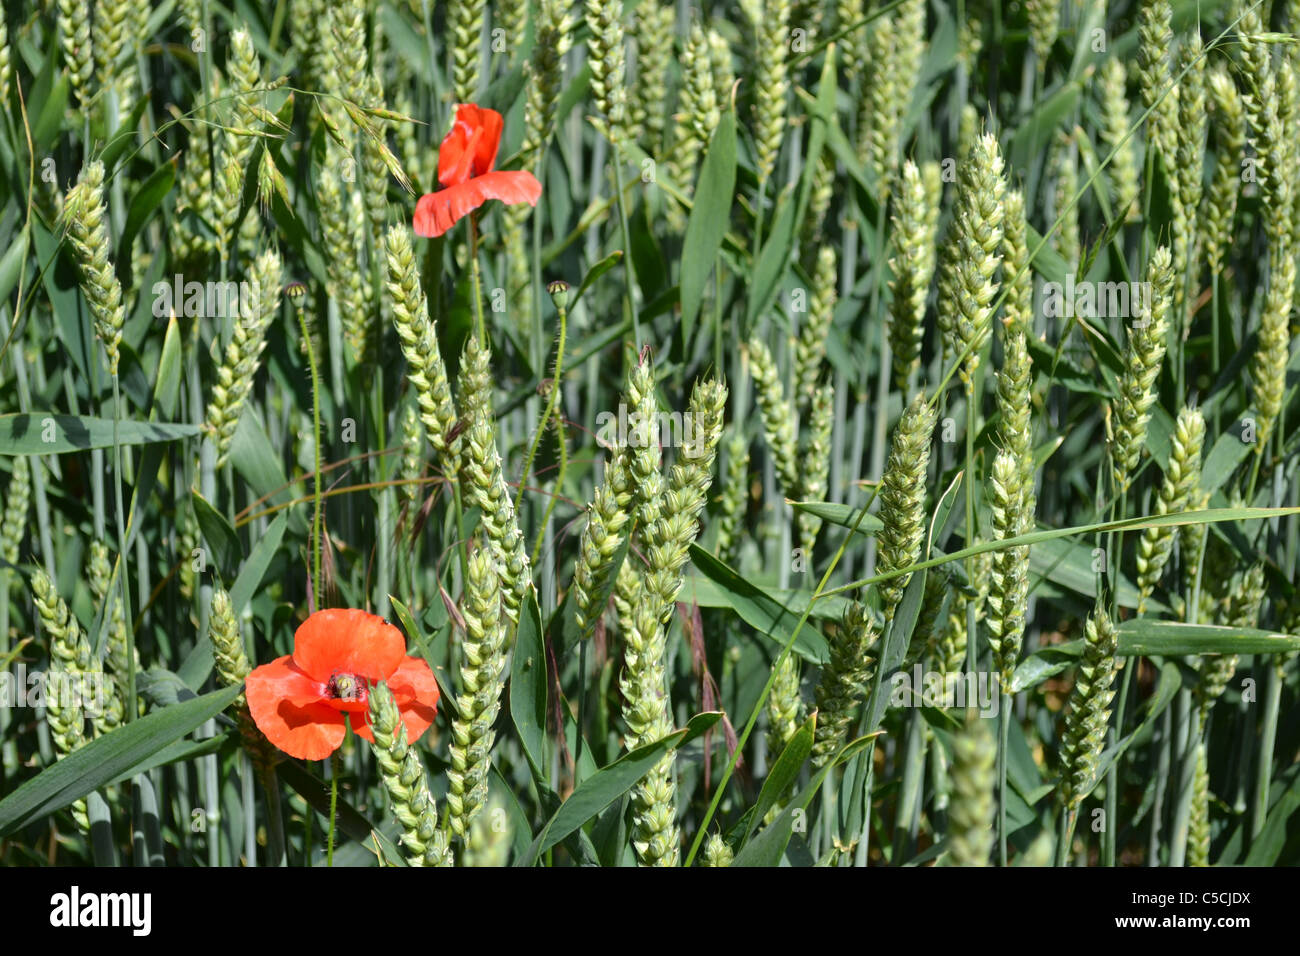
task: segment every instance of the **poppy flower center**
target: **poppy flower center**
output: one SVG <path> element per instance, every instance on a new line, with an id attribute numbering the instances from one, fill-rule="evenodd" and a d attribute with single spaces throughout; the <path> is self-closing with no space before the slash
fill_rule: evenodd
<path id="1" fill-rule="evenodd" d="M 326 686 L 326 693 L 331 698 L 351 702 L 365 702 L 368 697 L 368 689 L 366 683 L 353 674 L 339 672 L 332 675 Z"/>

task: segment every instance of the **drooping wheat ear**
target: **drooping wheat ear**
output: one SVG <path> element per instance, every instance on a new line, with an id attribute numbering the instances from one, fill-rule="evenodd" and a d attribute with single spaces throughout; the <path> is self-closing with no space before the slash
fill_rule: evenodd
<path id="1" fill-rule="evenodd" d="M 1115 154 L 1107 169 L 1116 220 L 1126 222 L 1137 213 L 1139 189 L 1137 161 L 1134 138 L 1128 136 L 1130 117 L 1130 104 L 1126 94 L 1126 71 L 1123 59 L 1111 56 L 1103 63 L 1100 74 L 1100 103 L 1103 126 L 1100 131 L 1100 137 L 1106 149 L 1106 155 Z"/>
<path id="2" fill-rule="evenodd" d="M 512 622 L 518 622 L 519 605 L 531 582 L 529 560 L 524 539 L 503 473 L 497 442 L 492 402 L 491 351 L 481 344 L 476 336 L 471 336 L 466 345 L 461 364 L 460 383 L 461 405 L 468 428 L 465 434 L 462 461 L 462 479 L 470 494 L 470 500 L 479 506 L 498 576 L 501 580 L 503 608 Z"/>
<path id="3" fill-rule="evenodd" d="M 1214 108 L 1212 127 L 1216 143 L 1213 179 L 1201 213 L 1206 259 L 1213 274 L 1221 273 L 1225 254 L 1232 244 L 1235 214 L 1241 187 L 1241 167 L 1246 141 L 1246 118 L 1241 96 L 1226 69 L 1220 66 L 1210 71 L 1206 81 Z"/>
<path id="4" fill-rule="evenodd" d="M 605 610 L 602 598 L 606 591 L 613 560 L 623 542 L 624 530 L 630 518 L 627 510 L 633 499 L 633 492 L 626 466 L 626 451 L 618 448 L 608 458 L 602 483 L 597 489 L 588 511 L 587 523 L 581 535 L 573 582 L 575 598 L 575 617 L 583 640 L 592 636 Z"/>
<path id="5" fill-rule="evenodd" d="M 501 615 L 500 585 L 489 550 L 481 549 L 470 556 L 461 613 L 465 621 L 465 635 L 460 673 L 462 690 L 457 699 L 458 716 L 453 720 L 449 748 L 451 765 L 448 771 L 449 788 L 447 798 L 449 827 L 465 841 L 474 818 L 487 799 L 487 775 L 491 765 L 491 751 L 495 736 L 492 726 L 498 713 L 504 681 L 506 627 Z"/>
<path id="6" fill-rule="evenodd" d="M 827 384 L 816 390 L 809 411 L 804 440 L 801 445 L 799 485 L 796 490 L 801 500 L 819 502 L 826 499 L 832 451 L 831 443 L 834 420 L 834 385 Z M 823 522 L 819 516 L 806 511 L 798 511 L 796 517 L 799 530 L 799 543 L 810 558 Z"/>
<path id="7" fill-rule="evenodd" d="M 833 245 L 825 244 L 818 249 L 817 262 L 809 297 L 809 306 L 800 326 L 794 352 L 794 373 L 796 410 L 802 419 L 817 393 L 827 349 L 827 338 L 833 321 L 837 286 L 836 255 Z"/>
<path id="8" fill-rule="evenodd" d="M 1060 21 L 1060 0 L 1026 0 L 1026 10 L 1029 27 L 1030 43 L 1036 57 L 1040 73 L 1045 70 L 1047 60 L 1058 36 Z"/>
<path id="9" fill-rule="evenodd" d="M 1147 291 L 1130 329 L 1125 355 L 1125 366 L 1119 382 L 1119 395 L 1111 406 L 1113 421 L 1109 444 L 1110 459 L 1116 495 L 1123 494 L 1129 486 L 1134 471 L 1144 450 L 1151 404 L 1155 401 L 1155 383 L 1165 354 L 1173 277 L 1171 256 L 1167 247 L 1158 247 L 1149 262 L 1146 285 Z"/>
<path id="10" fill-rule="evenodd" d="M 1117 632 L 1103 605 L 1098 603 L 1085 625 L 1085 644 L 1074 686 L 1071 692 L 1062 737 L 1060 760 L 1062 770 L 1060 792 L 1064 806 L 1070 811 L 1076 810 L 1093 783 L 1103 746 L 1114 692 L 1112 687 L 1116 666 Z"/>
<path id="11" fill-rule="evenodd" d="M 90 30 L 90 5 L 72 0 L 58 0 L 57 27 L 59 42 L 63 55 L 63 60 L 69 75 L 69 84 L 80 107 L 84 109 L 92 98 L 90 81 L 94 68 Z"/>
<path id="12" fill-rule="evenodd" d="M 1163 89 L 1172 78 L 1170 52 L 1173 48 L 1172 11 L 1170 0 L 1142 0 L 1139 13 L 1137 61 L 1140 93 L 1144 110 L 1154 107 L 1147 120 L 1147 139 L 1164 163 L 1167 172 L 1173 177 L 1176 148 L 1176 135 L 1178 87 Z"/>
<path id="13" fill-rule="evenodd" d="M 1052 154 L 1052 170 L 1055 182 L 1051 215 L 1054 221 L 1060 219 L 1060 224 L 1052 237 L 1052 245 L 1064 260 L 1069 271 L 1074 272 L 1080 264 L 1079 213 L 1078 204 L 1073 202 L 1078 191 L 1077 150 L 1071 135 L 1063 133 L 1057 137 Z"/>
<path id="14" fill-rule="evenodd" d="M 252 284 L 256 290 L 251 303 L 241 298 L 240 309 L 222 364 L 218 368 L 207 413 L 207 428 L 215 444 L 219 466 L 224 465 L 247 398 L 251 391 L 266 342 L 266 333 L 279 307 L 282 265 L 279 253 L 268 249 L 254 261 L 252 273 Z"/>
<path id="15" fill-rule="evenodd" d="M 394 813 L 403 830 L 399 840 L 405 847 L 408 864 L 415 866 L 452 866 L 453 858 L 445 831 L 438 827 L 436 805 L 428 787 L 424 766 L 417 752 L 408 745 L 406 725 L 402 722 L 395 699 L 385 683 L 379 682 L 369 690 L 369 712 L 373 737 L 371 748 L 378 764 L 381 778 L 389 795 Z"/>
<path id="16" fill-rule="evenodd" d="M 741 427 L 734 426 L 727 444 L 726 477 L 722 486 L 717 523 L 718 530 L 714 550 L 719 559 L 730 565 L 735 565 L 739 552 L 749 497 L 749 441 Z"/>
<path id="17" fill-rule="evenodd" d="M 1193 780 L 1190 817 L 1188 824 L 1188 843 L 1186 853 L 1186 866 L 1191 867 L 1209 867 L 1210 839 L 1208 772 L 1206 760 L 1206 743 L 1199 740 L 1196 744 L 1196 756 Z"/>
<path id="18" fill-rule="evenodd" d="M 1220 607 L 1215 623 L 1238 629 L 1247 629 L 1256 627 L 1265 591 L 1264 566 L 1256 562 L 1242 574 Z M 1211 709 L 1235 674 L 1239 660 L 1239 654 L 1232 653 L 1200 658 L 1200 681 L 1195 690 L 1195 695 L 1199 705 L 1200 720 L 1199 725 L 1202 733 Z"/>
<path id="19" fill-rule="evenodd" d="M 1257 145 L 1267 170 L 1264 187 L 1264 230 L 1269 242 L 1269 284 L 1261 312 L 1257 346 L 1251 362 L 1250 373 L 1257 414 L 1256 452 L 1263 455 L 1282 406 L 1286 388 L 1286 370 L 1290 349 L 1289 319 L 1296 283 L 1296 268 L 1292 216 L 1294 193 L 1294 164 L 1288 130 L 1289 112 L 1285 107 L 1294 103 L 1295 81 L 1290 61 L 1282 60 L 1278 68 L 1279 98 L 1265 102 L 1263 107 L 1264 129 Z"/>
<path id="20" fill-rule="evenodd" d="M 327 261 L 326 290 L 336 302 L 346 337 L 358 361 L 363 361 L 366 350 L 369 312 L 364 278 L 365 274 L 359 263 L 358 253 L 365 243 L 364 220 L 360 194 L 353 184 L 344 185 L 328 162 L 319 172 L 317 195 L 319 222 Z M 336 149 L 327 147 L 327 154 L 334 157 L 333 162 L 344 162 L 351 166 L 351 157 L 342 157 Z"/>
<path id="21" fill-rule="evenodd" d="M 602 131 L 611 142 L 616 144 L 626 138 L 627 110 L 625 31 L 623 23 L 624 9 L 622 0 L 585 0 L 586 22 L 591 35 L 588 40 L 588 61 L 592 76 L 592 93 L 599 111 L 602 124 Z"/>
<path id="22" fill-rule="evenodd" d="M 83 168 L 78 181 L 65 195 L 63 212 L 64 224 L 81 269 L 81 288 L 92 314 L 96 334 L 104 344 L 108 358 L 110 375 L 116 376 L 124 317 L 121 286 L 109 258 L 109 243 L 106 220 L 107 212 L 103 197 L 104 169 L 103 163 L 97 160 Z"/>
<path id="23" fill-rule="evenodd" d="M 1155 515 L 1185 512 L 1199 482 L 1202 451 L 1205 434 L 1205 424 L 1201 411 L 1185 405 L 1180 411 L 1171 439 L 1171 450 L 1168 464 L 1155 506 Z M 1178 530 L 1175 526 L 1145 528 L 1138 543 L 1137 560 L 1139 596 L 1138 615 L 1142 614 L 1150 597 L 1159 581 L 1170 556 Z"/>
<path id="24" fill-rule="evenodd" d="M 101 606 L 107 605 L 111 606 L 106 652 L 110 668 L 115 675 L 127 675 L 129 666 L 128 647 L 126 624 L 118 594 L 109 594 L 111 579 L 111 566 L 106 545 L 96 539 L 90 542 L 87 564 L 87 578 L 92 593 Z M 138 651 L 133 662 L 137 673 L 142 671 Z M 124 681 L 120 681 L 118 687 L 124 694 L 126 689 Z"/>
<path id="25" fill-rule="evenodd" d="M 865 695 L 867 686 L 873 678 L 875 660 L 870 653 L 879 636 L 879 629 L 864 605 L 860 601 L 850 600 L 830 642 L 830 659 L 823 669 L 815 693 L 818 715 L 812 754 L 814 765 L 820 767 L 833 758 L 845 742 L 854 709 Z"/>
<path id="26" fill-rule="evenodd" d="M 766 739 L 769 767 L 777 759 L 798 729 L 802 710 L 802 699 L 800 693 L 800 667 L 795 655 L 791 652 L 781 663 L 777 670 L 777 675 L 767 702 L 768 730 Z"/>
<path id="27" fill-rule="evenodd" d="M 791 9 L 790 0 L 764 0 L 753 5 L 761 10 L 761 16 L 755 23 L 755 98 L 753 131 L 760 194 L 773 172 L 787 123 L 787 99 L 789 87 L 789 20 Z"/>
<path id="28" fill-rule="evenodd" d="M 407 375 L 415 389 L 420 415 L 430 443 L 438 453 L 443 474 L 453 481 L 459 473 L 462 444 L 460 436 L 453 434 L 458 418 L 449 383 L 447 370 L 439 349 L 437 331 L 429 317 L 426 298 L 422 288 L 412 246 L 410 229 L 405 225 L 394 225 L 386 233 L 389 292 L 392 298 L 394 322 L 407 363 Z"/>
<path id="29" fill-rule="evenodd" d="M 933 430 L 936 422 L 936 411 L 926 401 L 923 393 L 918 393 L 904 411 L 894 431 L 889 457 L 881 479 L 879 515 L 882 525 L 877 537 L 879 553 L 876 570 L 879 575 L 894 572 L 912 566 L 919 558 L 925 530 L 925 486 Z M 911 575 L 904 574 L 879 582 L 880 603 L 887 627 Z"/>
<path id="30" fill-rule="evenodd" d="M 750 339 L 748 353 L 755 385 L 755 393 L 762 415 L 765 439 L 771 452 L 780 484 L 788 495 L 798 488 L 798 475 L 795 409 L 788 399 L 779 377 L 775 360 L 765 342 L 755 336 Z"/>
<path id="31" fill-rule="evenodd" d="M 488 802 L 484 812 L 476 816 L 470 828 L 470 834 L 461 854 L 461 865 L 466 867 L 487 868 L 498 868 L 506 866 L 510 856 L 512 827 L 510 819 L 499 798 L 491 797 Z"/>
<path id="32" fill-rule="evenodd" d="M 531 168 L 536 165 L 542 149 L 554 132 L 556 109 L 561 91 L 566 57 L 572 42 L 572 27 L 568 0 L 543 0 L 534 9 L 536 41 L 531 59 L 525 66 L 526 85 L 525 130 L 521 154 L 521 168 Z M 520 208 L 532 209 L 524 203 Z"/>
<path id="33" fill-rule="evenodd" d="M 457 103 L 477 103 L 480 84 L 481 52 L 482 35 L 484 27 L 485 0 L 452 0 L 447 12 L 452 54 L 453 92 Z"/>
<path id="34" fill-rule="evenodd" d="M 712 833 L 706 842 L 702 853 L 701 866 L 708 867 L 730 867 L 734 858 L 734 852 L 719 833 Z"/>
<path id="35" fill-rule="evenodd" d="M 993 552 L 992 571 L 987 617 L 990 644 L 994 664 L 1000 675 L 1003 692 L 1010 695 L 1012 675 L 1018 662 L 1025 627 L 1025 606 L 1028 592 L 1029 550 L 1028 546 L 1014 546 Z M 1024 513 L 1025 502 L 1021 464 L 1008 450 L 997 453 L 989 479 L 989 493 L 995 540 L 1003 541 L 1018 535 L 1032 522 L 1032 516 Z"/>
<path id="36" fill-rule="evenodd" d="M 5 492 L 3 517 L 0 521 L 0 558 L 12 565 L 16 565 L 19 559 L 20 549 L 26 534 L 30 501 L 30 471 L 27 456 L 16 456 L 11 459 L 12 463 L 11 477 Z"/>
<path id="37" fill-rule="evenodd" d="M 4 12 L 0 8 L 0 108 L 7 108 L 13 75 L 11 55 Z"/>
<path id="38" fill-rule="evenodd" d="M 1023 499 L 1021 512 L 1025 522 L 1017 534 L 1033 530 L 1035 505 L 1035 478 L 1032 425 L 1032 363 L 1027 347 L 1027 336 L 1023 330 L 1011 328 L 1008 323 L 1005 327 L 1003 342 L 1003 365 L 998 371 L 997 390 L 1000 421 L 998 433 L 1001 447 L 1010 454 L 1020 470 L 1019 480 Z"/>
<path id="39" fill-rule="evenodd" d="M 953 737 L 953 761 L 951 769 L 952 792 L 950 796 L 948 844 L 950 861 L 953 866 L 972 867 L 988 866 L 994 838 L 994 802 L 996 742 L 989 726 L 976 710 L 967 713 L 965 727 Z"/>
<path id="40" fill-rule="evenodd" d="M 1185 71 L 1179 83 L 1178 120 L 1176 129 L 1175 186 L 1173 195 L 1174 316 L 1179 335 L 1185 334 L 1191 303 L 1186 301 L 1185 287 L 1195 277 L 1188 274 L 1195 259 L 1199 224 L 1197 220 L 1203 191 L 1204 157 L 1208 125 L 1203 48 L 1199 32 L 1194 29 L 1181 44 L 1176 70 Z"/>
<path id="41" fill-rule="evenodd" d="M 1034 280 L 1029 264 L 1029 253 L 1023 193 L 1019 190 L 1009 190 L 1005 197 L 1003 280 L 1007 287 L 1003 318 L 1004 338 L 1016 329 L 1027 335 L 1032 333 L 1034 315 L 1033 306 Z"/>
<path id="42" fill-rule="evenodd" d="M 973 377 L 980 362 L 980 352 L 991 334 L 992 306 L 998 286 L 995 276 L 1001 259 L 999 253 L 1003 238 L 1003 197 L 1005 189 L 1002 159 L 995 136 L 986 133 L 979 136 L 958 173 L 955 219 L 945 244 L 940 269 L 938 311 L 940 329 L 944 331 L 949 354 L 955 357 L 970 349 L 959 375 L 969 390 L 973 389 Z"/>
<path id="43" fill-rule="evenodd" d="M 660 156 L 666 122 L 666 105 L 668 101 L 668 67 L 673 55 L 675 12 L 673 6 L 654 0 L 646 0 L 636 7 L 634 15 L 636 50 L 636 77 L 629 106 L 630 128 L 642 131 L 642 142 L 650 156 Z M 705 62 L 699 68 L 688 59 L 683 62 L 683 69 L 688 75 L 696 69 L 712 70 L 708 49 L 695 50 Z M 710 92 L 713 78 L 710 74 Z"/>

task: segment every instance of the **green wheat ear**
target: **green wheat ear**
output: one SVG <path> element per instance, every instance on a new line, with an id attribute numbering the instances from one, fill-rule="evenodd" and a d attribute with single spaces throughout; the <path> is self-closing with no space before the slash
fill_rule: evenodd
<path id="1" fill-rule="evenodd" d="M 428 788 L 424 767 L 417 752 L 408 744 L 406 727 L 402 721 L 395 699 L 385 683 L 381 682 L 370 688 L 369 711 L 373 736 L 371 747 L 379 767 L 380 776 L 390 797 L 394 813 L 403 829 L 399 841 L 405 846 L 408 864 L 415 866 L 452 866 L 453 860 L 445 832 L 438 828 L 436 806 Z"/>
<path id="2" fill-rule="evenodd" d="M 784 658 L 777 669 L 777 675 L 767 702 L 768 722 L 767 747 L 770 761 L 774 762 L 797 731 L 801 717 L 802 699 L 800 693 L 800 674 L 797 658 L 792 652 Z"/>
<path id="3" fill-rule="evenodd" d="M 705 867 L 730 867 L 734 859 L 734 852 L 719 833 L 711 833 L 703 850 L 701 865 Z"/>
<path id="4" fill-rule="evenodd" d="M 1205 256 L 1212 274 L 1221 273 L 1225 255 L 1231 246 L 1234 232 L 1234 220 L 1241 189 L 1241 161 L 1244 156 L 1247 129 L 1245 112 L 1240 93 L 1226 69 L 1221 66 L 1212 70 L 1207 77 L 1207 85 L 1214 106 L 1212 128 L 1216 145 L 1213 178 L 1200 216 L 1204 226 Z"/>
<path id="5" fill-rule="evenodd" d="M 812 754 L 814 766 L 821 766 L 834 757 L 846 740 L 853 710 L 865 695 L 867 687 L 874 674 L 873 666 L 875 659 L 869 655 L 881 632 L 864 605 L 860 601 L 850 600 L 830 642 L 830 659 L 823 669 L 815 693 L 818 715 Z"/>
<path id="6" fill-rule="evenodd" d="M 788 43 L 791 0 L 757 0 L 747 8 L 755 33 L 754 59 L 756 70 L 756 87 L 753 128 L 760 194 L 772 175 L 786 127 L 788 111 L 786 105 L 789 83 Z"/>
<path id="7" fill-rule="evenodd" d="M 931 438 L 936 421 L 936 411 L 926 401 L 923 393 L 918 393 L 907 407 L 894 431 L 890 453 L 881 481 L 879 514 L 882 526 L 877 533 L 879 552 L 877 574 L 900 571 L 916 563 L 920 555 L 925 527 L 925 482 L 929 463 Z M 886 625 L 891 619 L 911 575 L 903 574 L 878 583 L 880 602 Z"/>
<path id="8" fill-rule="evenodd" d="M 939 279 L 938 320 L 945 337 L 948 355 L 955 356 L 968 352 L 959 374 L 968 391 L 974 388 L 974 374 L 980 363 L 980 353 L 991 334 L 993 303 L 998 287 L 996 275 L 1001 259 L 999 254 L 1003 240 L 1004 165 L 995 135 L 985 133 L 977 137 L 959 171 L 955 218 L 944 247 Z"/>
<path id="9" fill-rule="evenodd" d="M 1180 410 L 1172 436 L 1169 463 L 1157 498 L 1155 515 L 1179 513 L 1187 510 L 1200 478 L 1202 449 L 1205 435 L 1205 422 L 1199 410 L 1185 406 Z M 1137 613 L 1142 614 L 1150 597 L 1159 581 L 1170 556 L 1178 530 L 1176 526 L 1144 528 L 1138 544 L 1137 559 L 1139 598 Z"/>
<path id="10" fill-rule="evenodd" d="M 951 771 L 952 792 L 950 796 L 948 846 L 949 860 L 952 865 L 966 867 L 987 867 L 995 835 L 993 827 L 996 743 L 987 723 L 974 710 L 967 714 L 965 727 L 953 737 L 953 761 Z"/>
<path id="11" fill-rule="evenodd" d="M 1118 399 L 1111 405 L 1111 431 L 1108 443 L 1114 484 L 1117 494 L 1123 494 L 1127 489 L 1144 449 L 1151 406 L 1155 399 L 1155 385 L 1166 350 L 1168 322 L 1174 278 L 1171 255 L 1166 246 L 1155 250 L 1148 267 L 1147 281 L 1151 290 L 1131 325 L 1124 360 L 1124 369 L 1120 379 Z"/>
<path id="12" fill-rule="evenodd" d="M 732 426 L 733 430 L 727 444 L 726 477 L 722 487 L 717 522 L 718 530 L 715 542 L 715 553 L 724 563 L 735 566 L 739 554 L 749 497 L 750 470 L 749 465 L 749 442 L 742 428 Z"/>
<path id="13" fill-rule="evenodd" d="M 1029 547 L 1020 545 L 993 552 L 992 577 L 989 595 L 988 623 L 989 641 L 995 666 L 1000 673 L 1003 692 L 1010 695 L 1012 675 L 1017 665 L 1025 628 L 1025 605 L 1027 600 L 1029 579 Z M 1033 519 L 1025 514 L 1024 479 L 1020 464 L 1011 453 L 1003 451 L 996 456 L 989 478 L 989 492 L 995 539 L 1004 540 L 1020 535 Z"/>
<path id="14" fill-rule="evenodd" d="M 457 700 L 457 715 L 452 724 L 450 750 L 451 766 L 448 772 L 448 822 L 453 832 L 465 840 L 469 839 L 471 825 L 488 798 L 487 775 L 491 765 L 491 750 L 496 737 L 492 727 L 498 713 L 504 684 L 506 627 L 501 615 L 500 583 L 488 549 L 481 549 L 470 556 L 465 594 L 462 604 L 465 632 L 460 671 L 462 691 Z"/>
<path id="15" fill-rule="evenodd" d="M 1117 632 L 1103 605 L 1099 603 L 1085 625 L 1084 649 L 1073 689 L 1070 696 L 1061 743 L 1061 769 L 1060 794 L 1066 809 L 1072 812 L 1079 806 L 1095 779 L 1110 716 L 1110 703 L 1114 695 L 1112 685 L 1116 668 Z"/>
<path id="16" fill-rule="evenodd" d="M 942 188 L 938 165 L 929 163 L 923 170 L 909 159 L 902 166 L 898 201 L 893 205 L 894 255 L 890 261 L 892 298 L 887 328 L 893 364 L 893 378 L 896 389 L 906 394 L 913 375 L 920 366 L 920 355 L 925 329 L 926 306 L 935 267 L 935 241 Z"/>
<path id="17" fill-rule="evenodd" d="M 19 558 L 19 553 L 27 528 L 31 485 L 29 464 L 26 456 L 17 456 L 12 459 L 11 477 L 5 492 L 3 517 L 0 521 L 0 558 L 12 565 L 17 565 Z"/>
<path id="18" fill-rule="evenodd" d="M 765 438 L 770 450 L 781 487 L 790 495 L 794 495 L 799 484 L 795 414 L 794 406 L 788 398 L 779 376 L 775 359 L 764 341 L 756 336 L 748 342 L 748 355 L 754 381 L 756 396 L 762 416 Z"/>
<path id="19" fill-rule="evenodd" d="M 63 222 L 74 250 L 82 275 L 80 286 L 90 309 L 96 334 L 104 345 L 108 358 L 110 375 L 117 376 L 120 345 L 125 316 L 121 286 L 109 258 L 109 241 L 107 229 L 107 211 L 103 197 L 105 169 L 98 159 L 84 167 L 76 184 L 67 193 L 64 199 Z"/>
<path id="20" fill-rule="evenodd" d="M 1137 157 L 1133 137 L 1128 136 L 1130 120 L 1130 105 L 1126 93 L 1126 70 L 1123 62 L 1117 55 L 1105 60 L 1100 75 L 1101 105 L 1103 124 L 1100 134 L 1108 156 L 1113 153 L 1114 157 L 1107 170 L 1113 197 L 1116 218 L 1123 223 L 1137 214 L 1139 190 Z M 1234 179 L 1239 172 L 1233 169 Z"/>
<path id="21" fill-rule="evenodd" d="M 634 13 L 636 50 L 636 76 L 629 105 L 629 116 L 632 128 L 642 130 L 642 142 L 651 157 L 660 156 L 667 116 L 669 65 L 672 59 L 676 12 L 673 6 L 656 0 L 645 0 L 638 4 Z M 683 65 L 688 71 L 696 66 L 688 60 Z M 712 69 L 706 55 L 705 69 Z"/>
<path id="22" fill-rule="evenodd" d="M 620 448 L 614 451 L 606 463 L 603 482 L 597 489 L 588 511 L 588 519 L 580 540 L 579 551 L 574 573 L 575 617 L 583 640 L 592 636 L 606 608 L 598 599 L 605 593 L 614 558 L 624 539 L 624 530 L 630 518 L 628 511 L 633 495 L 626 465 L 626 451 Z"/>
<path id="23" fill-rule="evenodd" d="M 585 0 L 587 26 L 590 33 L 588 40 L 588 63 L 590 67 L 592 94 L 599 112 L 602 131 L 612 143 L 618 143 L 627 137 L 627 90 L 625 84 L 626 59 L 624 22 L 624 8 L 622 0 Z"/>

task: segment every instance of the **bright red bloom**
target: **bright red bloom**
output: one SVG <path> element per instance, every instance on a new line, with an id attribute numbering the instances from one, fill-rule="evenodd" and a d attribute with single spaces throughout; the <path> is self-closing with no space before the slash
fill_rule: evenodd
<path id="1" fill-rule="evenodd" d="M 394 696 L 410 742 L 417 740 L 434 721 L 440 691 L 428 664 L 419 658 L 407 657 L 403 633 L 379 617 L 357 609 L 326 609 L 312 614 L 296 631 L 293 653 L 256 668 L 246 677 L 245 694 L 252 717 L 263 734 L 280 750 L 299 759 L 321 760 L 333 753 L 344 740 L 349 714 L 354 732 L 368 740 L 374 740 L 369 725 L 369 688 L 374 682 L 385 681 Z"/>
<path id="2" fill-rule="evenodd" d="M 490 199 L 497 199 L 509 204 L 527 202 L 534 207 L 541 193 L 541 184 L 532 173 L 525 171 L 494 171 L 503 125 L 503 118 L 499 112 L 472 104 L 458 104 L 455 122 L 439 148 L 438 179 L 443 189 L 422 196 L 418 201 L 414 217 L 414 231 L 420 236 L 437 237 L 449 230 L 454 223 Z"/>

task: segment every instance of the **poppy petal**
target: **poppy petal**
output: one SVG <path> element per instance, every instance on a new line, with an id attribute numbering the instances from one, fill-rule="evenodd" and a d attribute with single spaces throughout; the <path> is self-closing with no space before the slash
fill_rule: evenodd
<path id="1" fill-rule="evenodd" d="M 325 686 L 295 664 L 292 658 L 286 655 L 252 670 L 245 679 L 245 693 L 252 711 L 255 700 L 264 707 L 270 707 L 282 700 L 287 700 L 297 706 L 306 706 L 321 701 L 325 694 Z"/>
<path id="2" fill-rule="evenodd" d="M 320 684 L 295 666 L 289 657 L 285 656 L 253 670 L 245 680 L 245 693 L 250 713 L 259 729 L 271 743 L 288 755 L 301 759 L 318 760 L 329 756 L 343 741 L 346 731 L 344 715 L 320 702 L 322 690 Z"/>
<path id="3" fill-rule="evenodd" d="M 296 631 L 293 662 L 317 680 L 328 681 L 333 674 L 341 672 L 372 680 L 383 680 L 389 677 L 405 657 L 405 639 L 398 629 L 377 616 L 358 609 L 335 608 L 319 611 L 311 615 Z"/>
<path id="4" fill-rule="evenodd" d="M 433 723 L 436 713 L 436 705 L 440 694 L 437 683 L 427 663 L 420 658 L 406 657 L 387 682 L 399 709 L 399 713 L 406 730 L 408 744 L 417 741 Z M 353 731 L 362 738 L 373 741 L 368 712 L 353 712 L 350 716 Z"/>
<path id="5" fill-rule="evenodd" d="M 444 139 L 439 150 L 438 179 L 442 186 L 449 187 L 463 183 L 474 177 L 488 173 L 494 168 L 503 127 L 503 117 L 496 111 L 471 104 L 459 104 L 452 128 Z"/>

